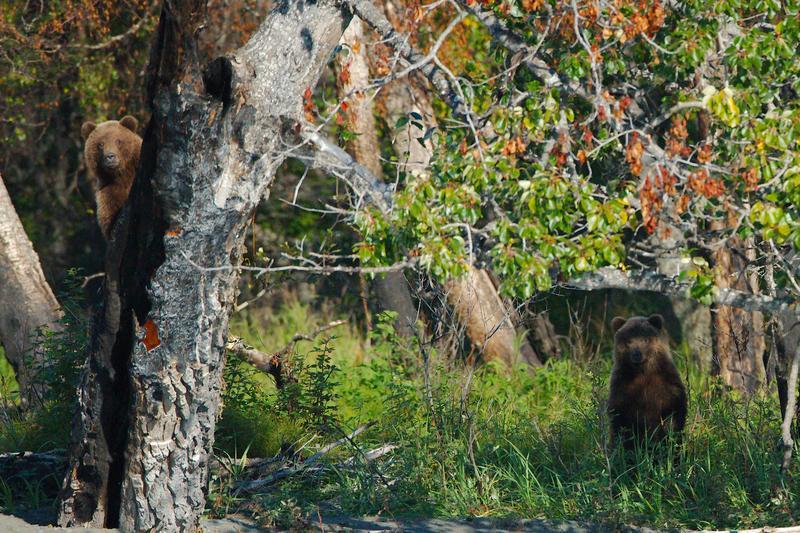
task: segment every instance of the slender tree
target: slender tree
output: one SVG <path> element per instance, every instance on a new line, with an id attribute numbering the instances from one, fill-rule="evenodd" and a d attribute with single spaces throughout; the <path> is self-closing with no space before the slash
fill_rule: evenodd
<path id="1" fill-rule="evenodd" d="M 36 346 L 37 331 L 41 328 L 56 328 L 61 314 L 60 307 L 44 275 L 37 255 L 14 208 L 7 190 L 0 175 L 0 302 L 5 302 L 0 307 L 0 339 L 7 358 L 14 369 L 19 386 L 20 400 L 23 408 L 41 398 L 43 384 L 35 380 L 35 370 L 46 364 L 43 353 Z"/>

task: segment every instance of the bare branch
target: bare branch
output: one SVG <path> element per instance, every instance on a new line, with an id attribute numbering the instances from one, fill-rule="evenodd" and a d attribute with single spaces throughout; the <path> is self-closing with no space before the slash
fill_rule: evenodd
<path id="1" fill-rule="evenodd" d="M 398 33 L 384 15 L 371 0 L 346 0 L 345 5 L 357 16 L 377 31 L 381 38 L 401 56 L 412 65 L 420 64 L 419 71 L 428 79 L 439 95 L 451 108 L 454 114 L 460 118 L 471 117 L 472 113 L 468 105 L 459 95 L 457 90 L 443 71 L 435 63 L 413 49 L 404 36 Z"/>
<path id="2" fill-rule="evenodd" d="M 612 267 L 604 267 L 594 272 L 588 273 L 563 284 L 566 288 L 574 288 L 583 290 L 614 289 L 641 291 L 652 291 L 680 298 L 688 298 L 690 284 L 652 271 L 642 270 L 625 272 Z M 785 311 L 797 314 L 796 301 L 789 298 L 772 297 L 761 294 L 753 294 L 731 289 L 717 288 L 713 296 L 713 303 L 747 310 L 774 313 Z"/>
<path id="3" fill-rule="evenodd" d="M 414 266 L 419 262 L 415 260 L 408 260 L 399 262 L 388 266 L 372 267 L 366 267 L 335 265 L 317 264 L 305 266 L 303 265 L 294 265 L 259 267 L 252 267 L 241 265 L 236 266 L 230 265 L 212 267 L 208 267 L 201 265 L 194 261 L 187 255 L 183 254 L 185 259 L 194 267 L 199 270 L 204 272 L 227 271 L 248 271 L 257 273 L 257 275 L 261 275 L 274 272 L 289 271 L 299 271 L 327 275 L 335 273 L 361 274 L 380 274 L 389 272 L 400 271 Z"/>
<path id="4" fill-rule="evenodd" d="M 308 142 L 316 148 L 313 159 L 308 163 L 313 167 L 338 175 L 343 175 L 349 178 L 354 193 L 369 200 L 369 203 L 377 207 L 384 213 L 389 213 L 391 202 L 391 192 L 385 184 L 365 167 L 360 164 L 343 149 L 326 138 L 314 129 L 306 128 L 301 133 L 304 140 Z"/>
<path id="5" fill-rule="evenodd" d="M 102 43 L 90 44 L 73 43 L 68 46 L 71 48 L 93 50 L 93 51 L 102 50 L 113 46 L 133 35 L 149 20 L 149 15 L 146 11 L 141 18 L 136 23 L 123 33 L 112 37 Z"/>
<path id="6" fill-rule="evenodd" d="M 277 388 L 282 388 L 286 380 L 291 378 L 286 367 L 285 356 L 294 350 L 297 343 L 303 340 L 312 341 L 323 332 L 346 323 L 346 320 L 337 320 L 325 324 L 306 334 L 295 334 L 286 346 L 270 355 L 247 345 L 240 337 L 231 336 L 226 344 L 226 349 L 242 358 L 258 369 L 271 375 L 274 379 Z"/>
<path id="7" fill-rule="evenodd" d="M 697 101 L 689 101 L 687 102 L 681 102 L 673 106 L 662 114 L 650 122 L 648 128 L 652 130 L 675 114 L 688 109 L 704 109 L 705 105 L 701 102 Z"/>

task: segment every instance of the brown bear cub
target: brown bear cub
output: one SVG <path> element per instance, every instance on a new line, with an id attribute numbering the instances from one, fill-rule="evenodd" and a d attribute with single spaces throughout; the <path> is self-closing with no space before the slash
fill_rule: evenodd
<path id="1" fill-rule="evenodd" d="M 658 443 L 664 440 L 670 427 L 675 436 L 679 438 L 684 427 L 687 414 L 687 397 L 684 385 L 671 357 L 668 345 L 664 338 L 663 317 L 656 314 L 649 317 L 614 318 L 612 324 L 615 334 L 615 360 L 611 376 L 608 409 L 610 418 L 612 444 L 621 441 L 626 449 Z"/>
<path id="2" fill-rule="evenodd" d="M 133 116 L 125 116 L 119 121 L 110 120 L 97 125 L 92 122 L 85 122 L 80 129 L 85 142 L 84 154 L 96 200 L 98 222 L 104 237 L 108 240 L 116 216 L 127 200 L 139 161 L 141 149 L 142 139 L 135 133 L 139 123 Z"/>

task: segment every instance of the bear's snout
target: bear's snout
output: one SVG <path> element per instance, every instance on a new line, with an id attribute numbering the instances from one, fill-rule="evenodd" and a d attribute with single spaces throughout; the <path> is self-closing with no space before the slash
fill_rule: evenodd
<path id="1" fill-rule="evenodd" d="M 103 153 L 103 165 L 105 168 L 112 169 L 116 168 L 119 164 L 119 159 L 116 153 L 111 152 Z"/>
<path id="2" fill-rule="evenodd" d="M 637 348 L 638 349 L 633 349 L 630 353 L 630 358 L 631 362 L 635 364 L 639 364 L 642 363 L 643 359 L 643 355 L 641 350 Z"/>

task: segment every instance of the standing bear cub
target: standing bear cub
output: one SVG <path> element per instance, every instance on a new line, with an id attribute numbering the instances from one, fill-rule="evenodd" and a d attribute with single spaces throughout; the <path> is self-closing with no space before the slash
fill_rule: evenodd
<path id="1" fill-rule="evenodd" d="M 85 143 L 84 153 L 97 205 L 97 219 L 104 237 L 108 240 L 116 216 L 127 200 L 139 162 L 142 140 L 136 133 L 138 122 L 133 116 L 125 116 L 120 121 L 108 120 L 97 125 L 93 122 L 85 122 L 80 129 Z"/>
<path id="2" fill-rule="evenodd" d="M 664 440 L 669 429 L 678 437 L 684 428 L 687 412 L 687 397 L 684 385 L 671 357 L 668 345 L 664 338 L 663 317 L 656 314 L 649 317 L 614 318 L 611 323 L 615 333 L 615 359 L 611 376 L 608 409 L 611 425 L 612 442 L 621 441 L 626 449 Z"/>

